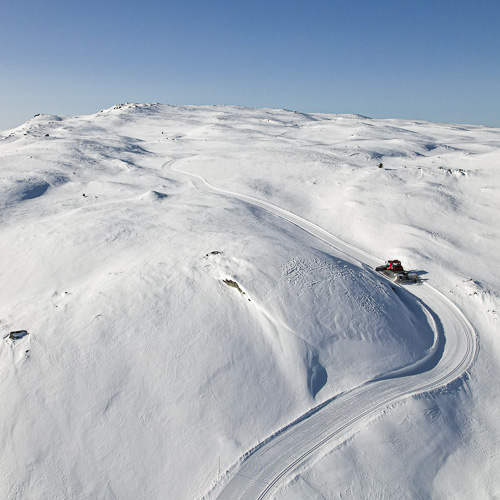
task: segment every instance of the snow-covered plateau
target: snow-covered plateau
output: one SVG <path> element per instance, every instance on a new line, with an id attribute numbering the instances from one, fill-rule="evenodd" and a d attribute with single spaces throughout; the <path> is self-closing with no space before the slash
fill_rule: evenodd
<path id="1" fill-rule="evenodd" d="M 500 129 L 490 127 L 247 108 L 232 106 L 172 106 L 157 104 L 123 104 L 86 116 L 38 115 L 19 127 L 0 134 L 0 499 L 99 499 L 332 498 L 500 498 Z M 391 257 L 421 276 L 422 284 L 396 285 L 372 269 Z"/>

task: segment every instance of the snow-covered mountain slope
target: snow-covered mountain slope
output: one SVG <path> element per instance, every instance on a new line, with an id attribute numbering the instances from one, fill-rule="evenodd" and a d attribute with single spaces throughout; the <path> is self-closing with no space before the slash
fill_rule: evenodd
<path id="1" fill-rule="evenodd" d="M 206 191 L 173 167 L 200 175 L 221 189 L 261 199 L 307 219 L 353 245 L 382 259 L 396 256 L 459 306 L 478 332 L 481 349 L 468 377 L 441 393 L 415 397 L 364 428 L 347 444 L 314 463 L 280 493 L 285 498 L 324 495 L 378 496 L 387 475 L 397 485 L 391 493 L 459 495 L 472 489 L 491 497 L 500 487 L 493 472 L 498 465 L 498 381 L 500 350 L 498 345 L 500 206 L 497 200 L 500 129 L 395 120 L 374 120 L 355 115 L 309 115 L 282 110 L 126 104 L 83 117 L 37 116 L 19 128 L 0 134 L 0 327 L 3 335 L 25 328 L 30 334 L 14 342 L 7 337 L 0 343 L 1 498 L 196 498 L 209 491 L 221 472 L 231 467 L 247 451 L 313 407 L 360 384 L 425 357 L 436 338 L 425 312 L 408 298 L 410 290 L 395 289 L 348 256 L 295 225 L 243 200 Z M 407 473 L 369 471 L 381 444 L 385 442 L 383 461 L 408 463 Z M 340 483 L 330 467 L 340 464 L 350 478 Z M 405 425 L 405 446 L 399 446 L 399 418 Z M 457 489 L 455 479 L 469 484 L 469 489 Z"/>

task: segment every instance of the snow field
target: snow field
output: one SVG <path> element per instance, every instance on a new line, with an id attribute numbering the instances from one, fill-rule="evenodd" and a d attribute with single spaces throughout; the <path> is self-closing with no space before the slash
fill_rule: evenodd
<path id="1" fill-rule="evenodd" d="M 300 229 L 246 203 L 200 190 L 192 180 L 170 168 L 170 159 L 220 188 L 260 198 L 296 213 L 379 258 L 399 257 L 406 267 L 427 272 L 422 276 L 457 303 L 478 330 L 483 348 L 463 388 L 409 401 L 375 422 L 296 479 L 283 493 L 283 498 L 346 495 L 449 494 L 464 466 L 479 478 L 472 483 L 485 498 L 499 490 L 495 478 L 498 394 L 495 377 L 498 373 L 497 312 L 500 287 L 496 251 L 499 242 L 498 175 L 496 168 L 500 130 L 397 120 L 372 120 L 354 115 L 304 115 L 286 111 L 220 107 L 186 107 L 124 104 L 87 117 L 38 116 L 19 128 L 0 134 L 0 276 L 0 325 L 3 333 L 22 328 L 30 330 L 29 338 L 0 345 L 2 475 L 0 491 L 4 498 L 195 498 L 207 492 L 217 478 L 217 463 L 227 470 L 245 452 L 317 404 L 377 376 L 418 361 L 434 343 L 433 334 L 422 311 L 413 308 L 387 284 Z M 373 461 L 407 463 L 409 472 L 370 468 Z M 223 279 L 235 281 L 243 292 L 224 283 Z M 399 428 L 410 421 L 401 441 Z M 377 456 L 380 443 L 389 443 Z M 395 487 L 383 489 L 390 479 Z"/>

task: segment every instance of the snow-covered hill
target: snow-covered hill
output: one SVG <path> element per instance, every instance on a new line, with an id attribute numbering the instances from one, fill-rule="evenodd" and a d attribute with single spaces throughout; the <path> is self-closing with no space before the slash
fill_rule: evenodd
<path id="1" fill-rule="evenodd" d="M 498 320 L 500 285 L 499 129 L 397 120 L 375 120 L 356 115 L 310 115 L 283 110 L 126 104 L 83 117 L 36 116 L 20 127 L 0 134 L 0 319 L 1 337 L 25 328 L 30 335 L 0 341 L 1 498 L 197 498 L 210 491 L 216 480 L 250 449 L 315 406 L 371 379 L 425 358 L 436 339 L 424 310 L 414 305 L 407 290 L 390 286 L 352 256 L 342 253 L 293 224 L 241 199 L 204 190 L 181 170 L 201 175 L 213 186 L 266 201 L 298 215 L 381 260 L 395 256 L 452 300 L 470 320 L 479 335 L 480 351 L 468 375 L 440 392 L 412 398 L 365 426 L 341 449 L 325 449 L 279 494 L 279 498 L 401 496 L 431 495 L 486 498 L 500 493 L 498 444 L 500 440 L 498 382 L 500 353 Z"/>

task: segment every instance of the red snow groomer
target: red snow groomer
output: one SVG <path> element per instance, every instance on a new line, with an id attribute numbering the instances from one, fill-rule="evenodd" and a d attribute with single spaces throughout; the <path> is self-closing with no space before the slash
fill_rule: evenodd
<path id="1" fill-rule="evenodd" d="M 376 267 L 375 270 L 383 274 L 390 279 L 396 283 L 411 282 L 415 283 L 420 281 L 419 276 L 415 273 L 410 273 L 404 270 L 400 260 L 389 260 L 384 265 Z"/>

